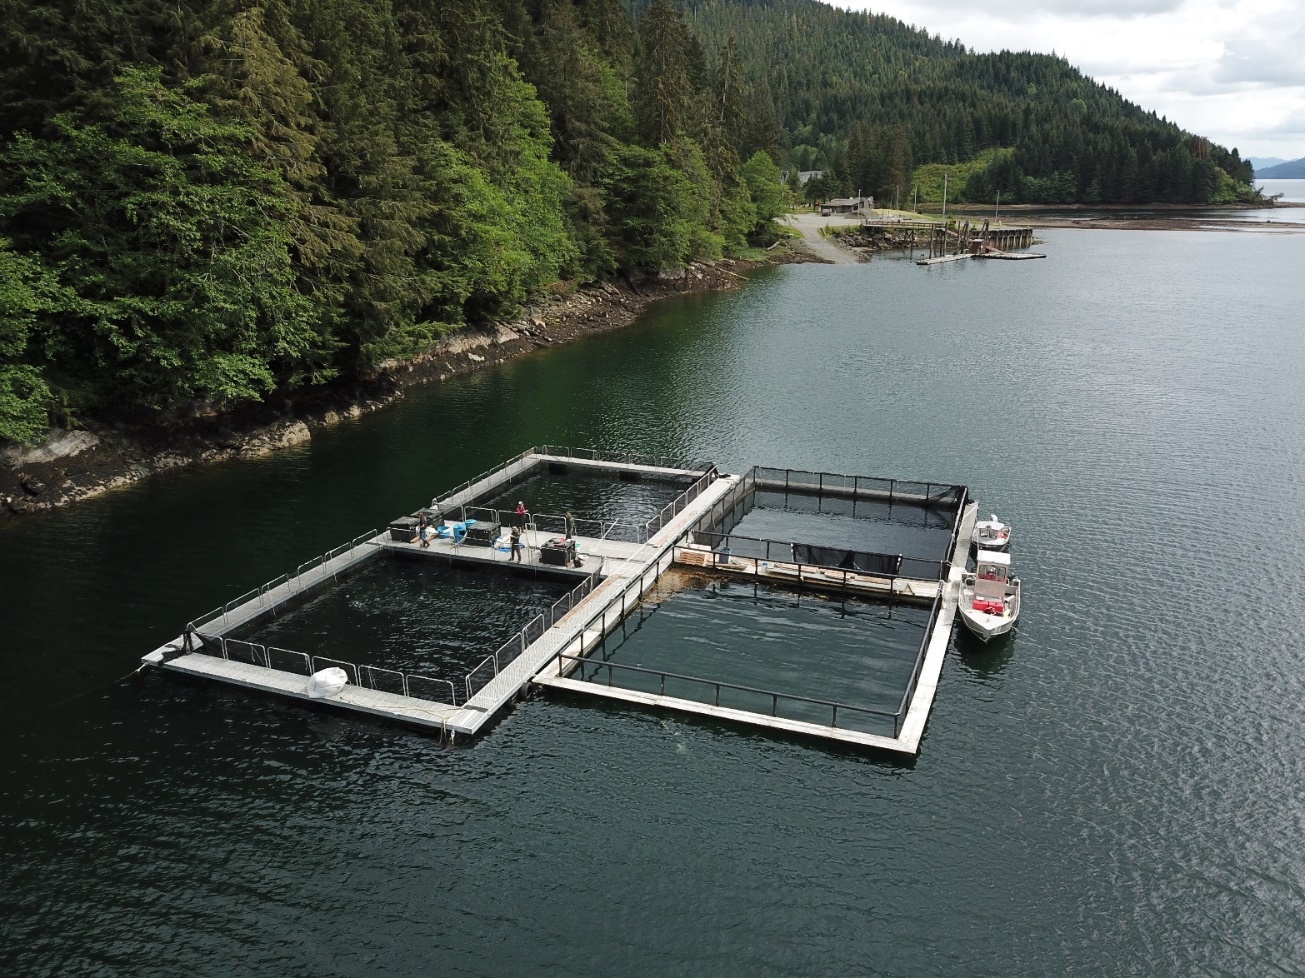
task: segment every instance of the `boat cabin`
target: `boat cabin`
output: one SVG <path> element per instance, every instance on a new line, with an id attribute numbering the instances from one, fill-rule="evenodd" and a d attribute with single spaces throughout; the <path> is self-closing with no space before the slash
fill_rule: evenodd
<path id="1" fill-rule="evenodd" d="M 975 607 L 991 607 L 990 603 L 995 602 L 998 610 L 1004 601 L 1010 576 L 1011 555 L 1001 552 L 980 550 L 977 556 L 974 589 Z"/>
<path id="2" fill-rule="evenodd" d="M 995 521 L 981 521 L 976 528 L 976 537 L 982 541 L 991 541 L 998 544 L 1004 544 L 1010 535 L 1007 527 Z"/>

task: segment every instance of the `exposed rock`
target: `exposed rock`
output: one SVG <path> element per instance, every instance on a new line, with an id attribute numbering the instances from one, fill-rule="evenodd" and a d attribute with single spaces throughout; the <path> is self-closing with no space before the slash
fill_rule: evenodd
<path id="1" fill-rule="evenodd" d="M 243 446 L 242 455 L 256 457 L 269 454 L 276 449 L 290 447 L 310 440 L 311 433 L 308 427 L 302 420 L 286 420 L 269 426 L 251 435 Z"/>
<path id="2" fill-rule="evenodd" d="M 88 431 L 83 430 L 71 431 L 53 428 L 46 440 L 36 447 L 13 446 L 0 453 L 4 461 L 13 466 L 23 466 L 33 463 L 48 463 L 59 459 L 72 457 L 80 453 L 94 448 L 100 444 L 100 438 Z"/>

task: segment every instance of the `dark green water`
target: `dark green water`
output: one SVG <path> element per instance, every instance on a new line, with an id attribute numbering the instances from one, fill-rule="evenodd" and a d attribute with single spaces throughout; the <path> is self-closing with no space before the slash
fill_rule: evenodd
<path id="1" fill-rule="evenodd" d="M 790 267 L 766 273 L 741 293 L 667 303 L 639 326 L 436 388 L 274 458 L 174 476 L 0 531 L 3 660 L 10 696 L 0 766 L 0 973 L 7 975 L 994 975 L 1295 975 L 1305 972 L 1305 705 L 1302 331 L 1305 237 L 1186 233 L 1050 232 L 1042 262 Z M 962 642 L 948 658 L 920 757 L 910 764 L 730 728 L 546 697 L 523 704 L 475 745 L 448 750 L 415 733 L 148 673 L 110 685 L 194 615 L 422 502 L 530 444 L 542 441 L 713 458 L 728 470 L 751 462 L 969 484 L 985 506 L 1016 522 L 1026 607 L 1015 642 L 984 652 Z"/>

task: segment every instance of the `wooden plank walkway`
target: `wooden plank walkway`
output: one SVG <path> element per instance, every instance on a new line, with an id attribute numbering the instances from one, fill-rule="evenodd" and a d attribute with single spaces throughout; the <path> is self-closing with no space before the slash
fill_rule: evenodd
<path id="1" fill-rule="evenodd" d="M 473 505 L 475 501 L 525 475 L 538 466 L 540 456 L 528 452 L 445 497 L 437 497 L 432 502 L 432 508 L 437 509 L 442 513 L 447 513 L 464 506 Z"/>
<path id="2" fill-rule="evenodd" d="M 792 584 L 797 583 L 828 590 L 930 604 L 938 595 L 942 585 L 937 581 L 848 572 L 822 567 L 736 556 L 723 560 L 708 549 L 694 546 L 676 548 L 676 562 L 683 565 L 701 567 L 732 575 Z"/>
<path id="3" fill-rule="evenodd" d="M 727 722 L 815 737 L 889 751 L 904 752 L 897 738 L 724 707 L 696 701 L 573 679 L 546 672 L 534 678 L 537 684 L 550 688 L 643 706 L 708 717 Z"/>
<path id="4" fill-rule="evenodd" d="M 284 575 L 284 580 L 272 587 L 264 586 L 254 590 L 230 603 L 220 614 L 199 625 L 198 630 L 211 635 L 225 635 L 264 616 L 280 610 L 288 604 L 300 601 L 379 555 L 388 534 L 383 532 L 365 539 L 359 539 L 346 551 L 321 563 L 302 568 L 293 575 Z"/>

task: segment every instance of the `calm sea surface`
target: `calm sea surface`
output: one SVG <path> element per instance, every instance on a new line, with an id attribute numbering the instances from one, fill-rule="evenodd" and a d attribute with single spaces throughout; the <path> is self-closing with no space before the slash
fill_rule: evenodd
<path id="1" fill-rule="evenodd" d="M 1262 193 L 1269 195 L 1282 194 L 1281 201 L 1300 203 L 1305 202 L 1305 179 L 1267 179 L 1256 181 L 1256 186 Z"/>
<path id="2" fill-rule="evenodd" d="M 1305 234 L 1046 231 L 1047 261 L 917 267 L 903 260 L 766 270 L 741 292 L 665 302 L 634 327 L 411 394 L 406 402 L 269 459 L 182 473 L 0 530 L 0 647 L 10 704 L 0 725 L 0 975 L 634 976 L 993 975 L 1287 976 L 1305 974 L 1305 382 Z M 981 652 L 963 641 L 950 654 L 919 759 L 910 763 L 694 721 L 543 696 L 521 705 L 479 742 L 450 750 L 414 732 L 149 673 L 113 682 L 193 616 L 415 505 L 535 442 L 706 456 L 737 472 L 750 462 L 969 484 L 984 508 L 1016 522 L 1025 611 L 1014 641 Z M 661 661 L 675 661 L 676 626 L 645 631 Z"/>

